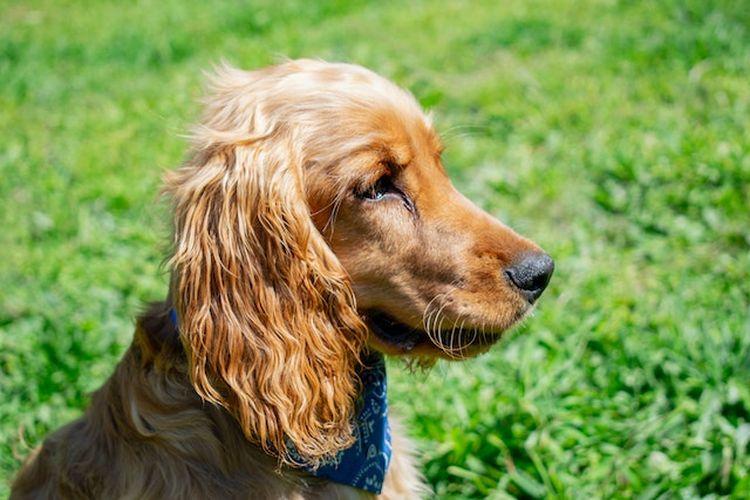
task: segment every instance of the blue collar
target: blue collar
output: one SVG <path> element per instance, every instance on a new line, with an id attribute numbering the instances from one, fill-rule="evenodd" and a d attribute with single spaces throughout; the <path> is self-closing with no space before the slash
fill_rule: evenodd
<path id="1" fill-rule="evenodd" d="M 347 449 L 339 451 L 335 457 L 317 468 L 301 466 L 314 476 L 367 491 L 376 494 L 381 493 L 385 475 L 391 459 L 392 449 L 390 428 L 388 418 L 387 393 L 387 382 L 385 362 L 382 354 L 373 352 L 364 356 L 362 370 L 360 374 L 363 390 L 357 404 L 358 410 L 354 424 L 355 443 Z M 170 309 L 169 316 L 176 330 L 178 325 L 177 315 L 174 309 Z"/>

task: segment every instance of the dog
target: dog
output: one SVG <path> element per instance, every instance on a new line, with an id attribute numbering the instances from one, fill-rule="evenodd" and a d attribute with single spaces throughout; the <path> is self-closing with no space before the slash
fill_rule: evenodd
<path id="1" fill-rule="evenodd" d="M 530 312 L 551 278 L 554 261 L 534 243 L 519 235 L 467 200 L 453 187 L 441 163 L 442 142 L 413 96 L 377 74 L 356 65 L 295 59 L 252 72 L 221 66 L 210 80 L 203 119 L 192 133 L 192 154 L 180 168 L 166 175 L 164 191 L 173 203 L 174 225 L 170 288 L 166 300 L 150 305 L 137 321 L 133 342 L 109 379 L 94 395 L 84 416 L 53 433 L 29 457 L 12 484 L 12 498 L 180 498 L 416 498 L 427 493 L 411 445 L 394 419 L 388 419 L 383 355 L 398 356 L 426 366 L 438 358 L 465 359 L 484 352 Z"/>

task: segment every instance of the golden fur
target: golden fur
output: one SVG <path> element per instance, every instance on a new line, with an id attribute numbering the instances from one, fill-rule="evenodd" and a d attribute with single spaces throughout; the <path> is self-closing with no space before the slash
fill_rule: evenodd
<path id="1" fill-rule="evenodd" d="M 139 318 L 133 343 L 108 381 L 93 396 L 91 406 L 81 418 L 54 433 L 31 455 L 14 481 L 12 498 L 354 498 L 368 495 L 300 472 L 288 451 L 291 444 L 306 463 L 318 464 L 352 443 L 352 418 L 359 387 L 357 372 L 361 353 L 368 348 L 429 363 L 435 357 L 462 358 L 484 351 L 532 308 L 500 272 L 521 254 L 539 249 L 470 203 L 453 188 L 440 163 L 441 143 L 413 97 L 382 78 L 358 66 L 302 60 L 250 72 L 224 67 L 212 78 L 203 120 L 194 132 L 192 159 L 166 177 L 165 188 L 174 205 L 174 247 L 170 262 L 172 277 L 168 299 L 153 305 Z M 394 421 L 394 454 L 381 498 L 414 498 L 425 492 L 411 449 Z M 380 334 L 372 321 L 383 313 L 408 334 Z M 178 313 L 179 334 L 168 317 L 170 307 Z"/>

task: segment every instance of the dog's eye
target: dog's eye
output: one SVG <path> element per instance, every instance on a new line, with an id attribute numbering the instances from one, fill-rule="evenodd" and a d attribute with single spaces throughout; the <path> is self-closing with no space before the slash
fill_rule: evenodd
<path id="1" fill-rule="evenodd" d="M 400 193 L 395 187 L 390 176 L 386 175 L 382 177 L 373 185 L 368 189 L 361 193 L 360 196 L 365 199 L 376 201 L 383 199 L 388 193 Z"/>
<path id="2" fill-rule="evenodd" d="M 394 184 L 393 179 L 390 175 L 384 175 L 374 184 L 368 188 L 356 194 L 361 199 L 372 201 L 379 201 L 388 198 L 392 198 L 400 200 L 408 211 L 412 213 L 416 213 L 414 204 L 408 195 Z"/>

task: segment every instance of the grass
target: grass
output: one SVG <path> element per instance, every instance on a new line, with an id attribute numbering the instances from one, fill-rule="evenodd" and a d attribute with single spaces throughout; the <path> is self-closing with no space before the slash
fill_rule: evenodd
<path id="1" fill-rule="evenodd" d="M 407 2 L 254 2 L 253 8 L 226 1 L 53 2 L 9 0 L 0 9 L 0 498 L 24 454 L 50 430 L 77 416 L 130 342 L 134 316 L 144 302 L 165 296 L 166 276 L 160 265 L 166 246 L 166 212 L 156 199 L 161 173 L 180 163 L 186 149 L 180 135 L 197 115 L 203 69 L 223 58 L 247 68 L 267 65 L 283 54 L 363 63 L 408 88 L 433 112 L 447 144 L 446 163 L 458 186 L 479 204 L 544 246 L 556 259 L 557 271 L 535 317 L 489 354 L 464 364 L 440 364 L 428 374 L 409 374 L 396 363 L 391 364 L 391 399 L 422 446 L 425 474 L 440 498 L 750 497 L 750 110 L 750 10 L 744 2 L 576 0 Z"/>

